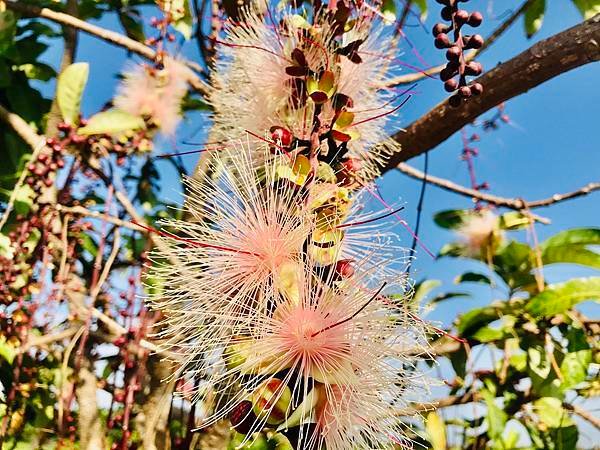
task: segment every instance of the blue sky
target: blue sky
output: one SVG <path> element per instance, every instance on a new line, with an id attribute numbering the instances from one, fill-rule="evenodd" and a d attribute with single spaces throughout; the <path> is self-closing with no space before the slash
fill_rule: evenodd
<path id="1" fill-rule="evenodd" d="M 480 155 L 475 161 L 477 178 L 490 184 L 492 193 L 503 196 L 531 199 L 545 198 L 557 192 L 569 191 L 600 178 L 600 130 L 598 125 L 600 94 L 597 82 L 600 78 L 600 64 L 591 64 L 560 76 L 507 103 L 506 111 L 514 125 L 502 125 L 498 130 L 488 133 L 477 131 L 483 137 L 479 145 Z M 125 51 L 82 33 L 77 60 L 90 62 L 90 80 L 85 92 L 83 108 L 85 114 L 93 114 L 112 97 L 116 83 L 116 76 L 128 62 Z M 521 19 L 478 59 L 489 68 L 521 52 L 538 40 L 548 37 L 581 21 L 581 17 L 570 1 L 550 1 L 541 31 L 532 39 L 526 40 Z M 540 240 L 566 228 L 600 225 L 600 194 L 593 195 L 535 211 L 553 220 L 551 225 L 537 227 Z M 437 227 L 431 219 L 434 213 L 444 209 L 469 208 L 472 204 L 470 199 L 429 186 L 426 193 L 420 237 L 434 252 L 453 238 L 453 234 Z M 460 159 L 461 149 L 460 135 L 456 134 L 430 153 L 430 173 L 467 185 L 468 174 L 465 162 Z M 455 276 L 469 269 L 486 270 L 474 263 L 450 259 L 434 260 L 420 250 L 413 272 L 414 279 L 429 278 L 441 279 L 444 283 L 438 291 L 455 288 L 451 283 Z M 443 99 L 446 95 L 440 81 L 426 78 L 415 88 L 419 92 L 403 108 L 400 115 L 390 125 L 391 132 L 410 123 Z M 420 183 L 397 172 L 389 172 L 378 183 L 388 201 L 402 201 L 406 206 L 405 217 L 413 226 Z M 442 303 L 429 317 L 446 323 L 458 313 L 474 306 L 488 303 L 496 293 L 488 288 L 472 287 L 473 297 Z M 512 0 L 503 1 L 473 0 L 466 5 L 471 10 L 478 9 L 485 13 L 485 22 L 478 32 L 486 36 L 521 2 Z M 436 65 L 444 61 L 443 52 L 433 48 L 431 34 L 419 26 L 413 16 L 409 21 L 405 31 L 428 65 Z M 550 281 L 561 281 L 573 276 L 594 275 L 594 271 L 571 267 L 550 267 L 544 272 Z M 168 199 L 177 200 L 178 177 L 169 164 L 162 163 L 163 192 Z M 203 116 L 195 113 L 180 128 L 176 138 L 184 140 L 209 121 Z M 62 49 L 56 40 L 44 56 L 56 68 Z M 403 41 L 401 60 L 414 65 L 421 64 Z M 428 31 L 438 19 L 436 2 L 430 1 L 430 14 L 424 26 Z M 183 55 L 192 60 L 198 60 L 196 45 L 189 43 L 183 46 Z M 121 29 L 113 16 L 102 18 L 101 25 L 113 29 Z M 410 236 L 398 226 L 403 245 L 410 246 Z M 185 157 L 186 166 L 191 170 L 197 159 L 194 155 Z M 46 95 L 52 96 L 54 83 L 47 83 L 42 88 Z M 422 156 L 408 162 L 421 169 L 423 160 Z M 586 312 L 598 316 L 598 307 L 587 305 Z M 161 151 L 169 150 L 170 143 L 165 141 Z M 200 143 L 203 136 L 200 132 L 193 139 Z"/>

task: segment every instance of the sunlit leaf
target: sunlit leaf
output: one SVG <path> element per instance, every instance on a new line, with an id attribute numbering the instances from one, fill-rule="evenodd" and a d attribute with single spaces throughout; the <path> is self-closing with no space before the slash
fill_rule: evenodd
<path id="1" fill-rule="evenodd" d="M 433 450 L 445 450 L 447 445 L 445 424 L 443 420 L 440 415 L 435 412 L 429 412 L 426 418 L 426 431 Z"/>
<path id="2" fill-rule="evenodd" d="M 578 264 L 599 269 L 600 269 L 600 254 L 595 246 L 600 245 L 600 228 L 581 228 L 562 231 L 540 244 L 540 249 L 542 253 L 543 264 L 564 263 Z"/>
<path id="3" fill-rule="evenodd" d="M 571 0 L 578 9 L 584 18 L 585 20 L 589 19 L 593 17 L 600 12 L 600 0 Z"/>
<path id="4" fill-rule="evenodd" d="M 533 0 L 533 2 L 525 12 L 524 20 L 524 24 L 527 37 L 530 38 L 540 29 L 544 18 L 546 6 L 546 0 Z"/>
<path id="5" fill-rule="evenodd" d="M 79 121 L 80 108 L 83 91 L 87 82 L 89 71 L 89 64 L 81 62 L 72 64 L 62 71 L 57 80 L 56 99 L 59 108 L 64 121 L 69 124 L 77 124 Z"/>
<path id="6" fill-rule="evenodd" d="M 530 299 L 526 306 L 526 310 L 531 314 L 537 317 L 547 317 L 562 313 L 570 309 L 579 303 L 588 300 L 600 300 L 600 277 L 589 277 L 587 278 L 579 278 L 570 280 L 564 283 L 560 283 L 548 286 L 543 292 Z"/>
<path id="7" fill-rule="evenodd" d="M 127 131 L 136 130 L 145 128 L 145 123 L 142 118 L 117 109 L 111 109 L 94 115 L 89 119 L 87 125 L 79 129 L 78 133 L 82 135 L 111 134 Z"/>

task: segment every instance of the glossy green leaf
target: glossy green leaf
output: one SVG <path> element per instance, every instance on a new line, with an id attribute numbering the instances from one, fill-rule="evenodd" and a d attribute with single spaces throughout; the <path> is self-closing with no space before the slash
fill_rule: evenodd
<path id="1" fill-rule="evenodd" d="M 433 290 L 441 285 L 441 281 L 437 280 L 423 280 L 414 286 L 413 302 L 418 304 L 424 301 L 427 295 Z"/>
<path id="2" fill-rule="evenodd" d="M 540 248 L 542 255 L 543 264 L 564 263 L 578 264 L 599 269 L 600 269 L 600 253 L 595 246 L 600 245 L 600 228 L 580 228 L 576 229 L 566 230 L 555 235 L 540 244 Z"/>
<path id="3" fill-rule="evenodd" d="M 449 229 L 456 229 L 463 225 L 470 217 L 474 214 L 472 210 L 446 210 L 436 213 L 433 218 L 433 219 L 436 224 L 442 228 Z"/>
<path id="4" fill-rule="evenodd" d="M 425 424 L 425 429 L 429 438 L 429 441 L 433 450 L 444 450 L 447 448 L 446 429 L 444 421 L 438 413 L 434 412 L 427 413 Z"/>
<path id="5" fill-rule="evenodd" d="M 466 272 L 454 278 L 454 283 L 458 284 L 466 282 L 478 283 L 490 285 L 492 284 L 492 280 L 486 275 L 480 273 L 472 272 Z"/>
<path id="6" fill-rule="evenodd" d="M 600 300 L 600 277 L 589 277 L 587 278 L 579 278 L 570 280 L 564 283 L 550 285 L 541 293 L 530 299 L 526 306 L 526 310 L 535 317 L 548 317 L 565 312 L 581 302 L 588 300 Z"/>
<path id="7" fill-rule="evenodd" d="M 525 31 L 528 38 L 531 38 L 540 28 L 543 22 L 546 6 L 546 0 L 534 0 L 525 13 L 524 19 Z"/>
<path id="8" fill-rule="evenodd" d="M 571 0 L 586 20 L 591 18 L 600 12 L 600 0 Z"/>
<path id="9" fill-rule="evenodd" d="M 82 135 L 111 134 L 141 129 L 145 128 L 145 123 L 142 118 L 117 109 L 111 109 L 94 115 L 89 120 L 86 126 L 79 129 L 78 133 Z"/>
<path id="10" fill-rule="evenodd" d="M 69 124 L 77 124 L 79 121 L 80 108 L 83 91 L 87 82 L 89 71 L 89 65 L 86 63 L 74 63 L 67 67 L 58 77 L 56 93 L 56 100 L 64 121 Z"/>

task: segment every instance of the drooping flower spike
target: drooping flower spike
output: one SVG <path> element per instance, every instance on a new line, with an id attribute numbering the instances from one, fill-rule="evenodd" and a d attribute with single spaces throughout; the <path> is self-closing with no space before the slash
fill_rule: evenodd
<path id="1" fill-rule="evenodd" d="M 326 155 L 342 152 L 366 162 L 365 170 L 374 175 L 375 163 L 397 148 L 384 132 L 385 123 L 400 107 L 393 102 L 400 103 L 405 97 L 393 95 L 380 88 L 386 83 L 388 60 L 392 54 L 376 25 L 379 21 L 368 8 L 350 9 L 339 1 L 336 7 L 316 12 L 312 24 L 300 15 L 286 14 L 273 20 L 273 15 L 248 12 L 241 23 L 232 23 L 227 27 L 228 33 L 220 42 L 220 58 L 214 76 L 210 101 L 215 111 L 212 138 L 220 140 L 242 137 L 247 130 L 258 134 L 268 129 L 275 135 L 287 134 L 291 143 L 302 146 L 312 146 L 314 152 Z"/>

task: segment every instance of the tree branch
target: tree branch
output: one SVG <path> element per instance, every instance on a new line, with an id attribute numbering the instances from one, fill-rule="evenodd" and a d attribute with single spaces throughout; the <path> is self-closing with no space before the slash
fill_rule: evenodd
<path id="1" fill-rule="evenodd" d="M 493 69 L 476 80 L 484 86 L 485 91 L 481 97 L 473 98 L 458 108 L 450 108 L 447 99 L 407 127 L 405 131 L 396 133 L 393 137 L 402 147 L 401 151 L 392 155 L 381 167 L 382 173 L 395 168 L 399 163 L 421 154 L 435 147 L 486 111 L 505 101 L 524 93 L 550 79 L 573 69 L 600 59 L 600 14 L 565 31 L 539 42 L 517 56 Z"/>
<path id="2" fill-rule="evenodd" d="M 563 407 L 567 410 L 577 415 L 587 421 L 591 424 L 598 429 L 600 429 L 600 418 L 596 417 L 590 412 L 576 405 L 564 402 Z"/>
<path id="3" fill-rule="evenodd" d="M 526 0 L 519 9 L 518 9 L 502 23 L 499 27 L 494 30 L 490 36 L 485 39 L 482 47 L 469 53 L 466 57 L 467 62 L 473 60 L 491 46 L 517 19 L 527 10 L 534 0 Z M 384 86 L 391 87 L 413 83 L 426 77 L 439 74 L 446 66 L 446 64 L 442 64 L 420 72 L 412 73 L 392 78 L 386 81 Z"/>
<path id="4" fill-rule="evenodd" d="M 117 32 L 100 27 L 79 19 L 70 15 L 47 8 L 40 8 L 36 6 L 22 3 L 13 0 L 5 2 L 7 8 L 29 17 L 41 17 L 69 27 L 75 28 L 113 44 L 122 47 L 147 59 L 152 60 L 156 59 L 156 50 Z M 198 76 L 194 74 L 187 80 L 193 89 L 202 95 L 206 95 L 208 91 L 208 86 Z M 191 62 L 185 62 L 189 67 L 197 72 L 202 73 L 203 71 L 200 66 Z"/>
<path id="5" fill-rule="evenodd" d="M 492 204 L 499 207 L 504 207 L 516 210 L 532 209 L 542 207 L 547 207 L 563 201 L 587 195 L 596 190 L 600 190 L 600 182 L 592 182 L 577 190 L 561 194 L 555 194 L 549 198 L 532 201 L 526 201 L 520 198 L 506 198 L 486 193 L 470 188 L 463 186 L 446 179 L 427 174 L 405 163 L 401 163 L 396 167 L 401 172 L 417 180 L 426 181 L 430 184 L 437 186 L 445 190 Z"/>
<path id="6" fill-rule="evenodd" d="M 398 411 L 396 415 L 401 416 L 410 416 L 447 407 L 470 403 L 479 400 L 479 395 L 474 392 L 469 392 L 462 395 L 448 396 L 448 397 L 430 402 L 418 403 L 413 404 L 412 406 Z"/>

